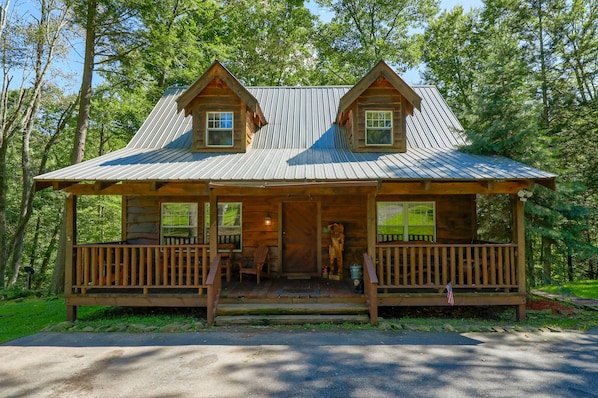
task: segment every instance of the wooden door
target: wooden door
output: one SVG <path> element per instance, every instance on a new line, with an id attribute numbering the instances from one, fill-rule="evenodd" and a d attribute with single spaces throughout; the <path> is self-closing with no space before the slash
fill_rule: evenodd
<path id="1" fill-rule="evenodd" d="M 283 246 L 282 258 L 283 274 L 292 275 L 318 275 L 317 256 L 317 204 L 313 202 L 290 202 L 283 204 L 283 230 L 282 234 Z"/>

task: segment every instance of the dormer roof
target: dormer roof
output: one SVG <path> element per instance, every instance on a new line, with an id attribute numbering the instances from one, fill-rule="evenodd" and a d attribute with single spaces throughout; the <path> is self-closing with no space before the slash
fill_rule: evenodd
<path id="1" fill-rule="evenodd" d="M 382 60 L 373 68 L 354 86 L 340 99 L 337 117 L 338 121 L 347 110 L 375 81 L 381 77 L 385 78 L 407 101 L 410 106 L 408 109 L 409 114 L 412 114 L 414 108 L 421 110 L 421 97 L 399 76 Z"/>
<path id="2" fill-rule="evenodd" d="M 201 76 L 187 89 L 176 99 L 177 105 L 177 111 L 185 110 L 185 117 L 191 113 L 193 102 L 201 93 L 214 79 L 218 78 L 224 82 L 246 105 L 255 115 L 259 120 L 261 125 L 267 124 L 259 103 L 257 99 L 243 86 L 236 77 L 217 60 L 215 60 L 205 73 Z"/>

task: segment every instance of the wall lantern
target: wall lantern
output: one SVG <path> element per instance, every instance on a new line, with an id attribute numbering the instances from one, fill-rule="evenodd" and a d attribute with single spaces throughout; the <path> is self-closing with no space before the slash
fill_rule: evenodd
<path id="1" fill-rule="evenodd" d="M 532 191 L 525 189 L 521 189 L 517 194 L 520 200 L 520 201 L 525 202 L 530 198 L 532 197 L 533 193 Z"/>
<path id="2" fill-rule="evenodd" d="M 266 226 L 271 226 L 272 222 L 272 219 L 270 215 L 268 214 L 267 214 L 264 220 Z"/>

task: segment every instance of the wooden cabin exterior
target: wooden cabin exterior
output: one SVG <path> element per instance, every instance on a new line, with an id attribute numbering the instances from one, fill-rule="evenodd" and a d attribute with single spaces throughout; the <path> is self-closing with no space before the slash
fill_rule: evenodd
<path id="1" fill-rule="evenodd" d="M 224 304 L 222 285 L 236 282 L 235 267 L 244 265 L 259 245 L 268 246 L 269 279 L 329 277 L 332 284 L 348 280 L 350 264 L 363 265 L 364 293 L 349 294 L 344 300 L 367 304 L 371 323 L 377 323 L 378 306 L 447 306 L 446 287 L 452 285 L 455 305 L 515 305 L 518 318 L 525 317 L 524 202 L 537 184 L 553 187 L 555 176 L 508 159 L 471 155 L 457 150 L 465 143 L 459 123 L 433 86 L 410 87 L 382 61 L 353 87 L 245 87 L 217 61 L 190 88 L 169 88 L 126 149 L 36 177 L 37 189 L 49 187 L 67 192 L 67 249 L 65 291 L 69 319 L 75 319 L 77 305 L 207 306 L 209 324 Z M 77 228 L 76 199 L 82 195 L 118 195 L 122 197 L 122 242 L 79 242 Z M 477 234 L 477 196 L 507 194 L 512 198 L 512 240 L 508 242 L 479 242 Z M 334 222 L 344 225 L 343 267 L 334 275 L 329 275 L 331 237 L 329 228 Z"/>

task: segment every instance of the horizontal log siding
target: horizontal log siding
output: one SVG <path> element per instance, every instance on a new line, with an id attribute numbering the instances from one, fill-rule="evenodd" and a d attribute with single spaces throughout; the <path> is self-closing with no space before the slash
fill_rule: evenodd
<path id="1" fill-rule="evenodd" d="M 349 265 L 353 263 L 361 264 L 363 259 L 362 254 L 367 251 L 367 226 L 366 222 L 367 200 L 367 196 L 363 195 L 345 195 L 340 200 L 328 198 L 322 198 L 322 202 L 321 206 L 322 212 L 322 229 L 333 223 L 340 223 L 344 225 L 344 232 L 345 236 L 343 258 L 345 274 L 349 269 Z M 321 248 L 322 258 L 322 265 L 328 265 L 330 261 L 329 258 L 329 246 L 331 243 L 329 232 L 322 234 L 322 244 Z"/>
<path id="2" fill-rule="evenodd" d="M 88 244 L 74 246 L 75 264 L 73 279 L 73 288 L 80 289 L 82 293 L 91 288 L 143 288 L 145 293 L 150 288 L 196 288 L 201 290 L 206 287 L 206 280 L 208 273 L 208 245 L 139 245 L 117 244 Z"/>
<path id="3" fill-rule="evenodd" d="M 450 281 L 455 288 L 468 288 L 517 289 L 518 285 L 517 276 L 517 264 L 516 259 L 517 245 L 513 244 L 416 244 L 403 243 L 399 244 L 381 244 L 376 246 L 376 268 L 380 288 L 388 289 L 413 288 L 426 288 L 443 289 Z"/>

